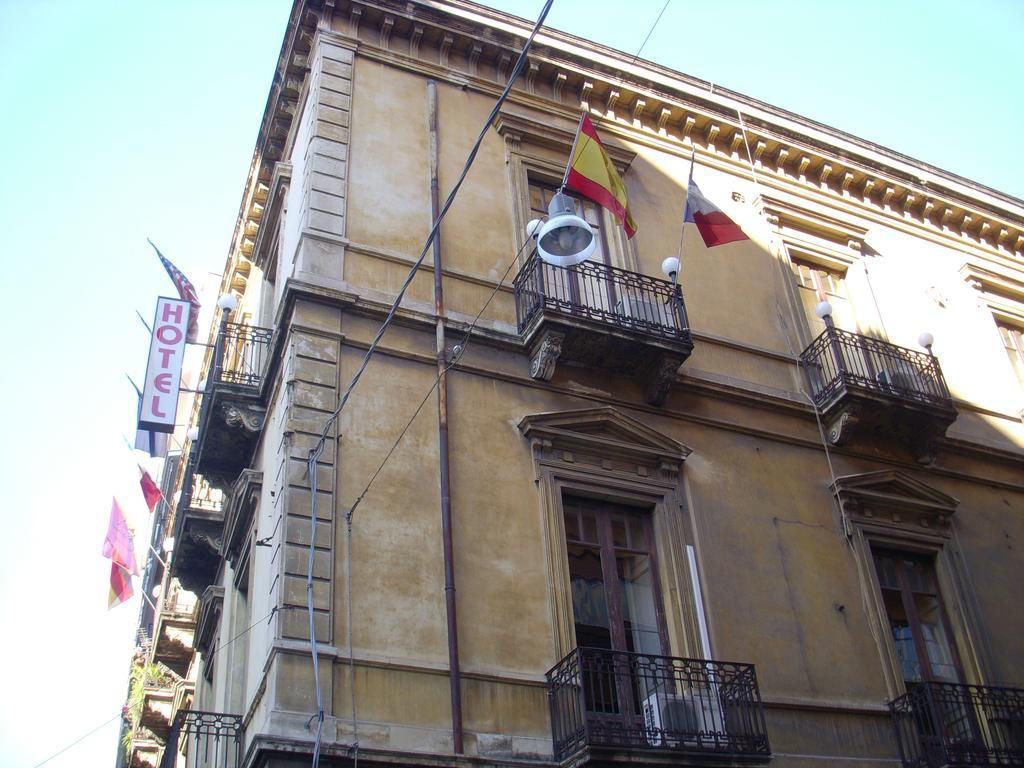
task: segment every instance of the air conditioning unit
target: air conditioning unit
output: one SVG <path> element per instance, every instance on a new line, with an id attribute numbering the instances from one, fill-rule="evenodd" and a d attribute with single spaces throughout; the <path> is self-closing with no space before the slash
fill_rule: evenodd
<path id="1" fill-rule="evenodd" d="M 883 368 L 874 376 L 878 384 L 885 388 L 906 393 L 922 393 L 926 394 L 931 392 L 931 387 L 929 381 L 916 372 L 901 370 L 891 371 Z"/>
<path id="2" fill-rule="evenodd" d="M 618 302 L 615 309 L 616 314 L 632 319 L 643 321 L 648 323 L 672 327 L 670 306 L 645 299 L 629 296 L 624 296 Z"/>
<path id="3" fill-rule="evenodd" d="M 701 689 L 677 694 L 654 692 L 645 700 L 642 707 L 647 741 L 651 746 L 677 746 L 696 742 L 698 734 L 725 733 L 726 727 L 717 693 L 708 689 Z"/>

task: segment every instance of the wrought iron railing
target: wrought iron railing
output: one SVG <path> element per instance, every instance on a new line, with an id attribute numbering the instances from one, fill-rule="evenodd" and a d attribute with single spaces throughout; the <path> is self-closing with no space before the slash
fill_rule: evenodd
<path id="1" fill-rule="evenodd" d="M 241 765 L 242 739 L 243 730 L 241 717 L 236 715 L 188 710 L 182 710 L 178 714 L 168 736 L 159 768 L 175 768 L 179 754 L 188 755 L 187 765 L 197 768 L 237 768 Z"/>
<path id="2" fill-rule="evenodd" d="M 925 404 L 948 407 L 953 405 L 938 362 L 934 356 L 833 327 L 829 327 L 802 352 L 801 359 L 810 379 L 812 399 L 819 408 L 824 407 L 845 388 L 852 385 L 882 395 Z"/>
<path id="3" fill-rule="evenodd" d="M 929 768 L 969 766 L 1024 766 L 1024 689 L 942 683 L 924 683 L 916 685 L 906 694 L 894 700 L 889 704 L 896 730 L 903 765 L 907 768 Z"/>
<path id="4" fill-rule="evenodd" d="M 761 699 L 753 665 L 691 659 L 578 647 L 547 673 L 555 759 L 562 760 L 584 747 L 605 747 L 625 749 L 648 749 L 766 759 L 771 756 Z"/>
<path id="5" fill-rule="evenodd" d="M 589 261 L 569 267 L 559 267 L 544 262 L 534 253 L 515 279 L 514 284 L 518 329 L 521 334 L 540 311 L 547 311 L 597 321 L 625 329 L 643 332 L 670 339 L 689 339 L 689 327 L 682 295 L 678 287 L 667 281 Z"/>
<path id="6" fill-rule="evenodd" d="M 238 385 L 257 389 L 261 387 L 270 356 L 273 333 L 272 329 L 233 323 L 223 323 L 217 342 L 215 366 L 215 382 L 225 384 Z"/>

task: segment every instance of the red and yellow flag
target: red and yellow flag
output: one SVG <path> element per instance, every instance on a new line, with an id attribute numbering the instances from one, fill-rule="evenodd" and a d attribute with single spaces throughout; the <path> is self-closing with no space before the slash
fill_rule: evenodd
<path id="1" fill-rule="evenodd" d="M 570 161 L 566 182 L 567 187 L 581 193 L 607 209 L 620 220 L 628 239 L 638 230 L 629 210 L 626 190 L 621 178 L 597 134 L 588 116 L 583 114 Z"/>
<path id="2" fill-rule="evenodd" d="M 108 610 L 120 604 L 128 601 L 133 595 L 133 590 L 131 582 L 131 575 L 124 569 L 119 566 L 116 562 L 111 562 L 110 586 L 108 600 Z"/>

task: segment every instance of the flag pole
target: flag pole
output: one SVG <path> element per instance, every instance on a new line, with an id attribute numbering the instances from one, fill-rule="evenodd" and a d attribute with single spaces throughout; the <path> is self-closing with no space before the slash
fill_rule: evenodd
<path id="1" fill-rule="evenodd" d="M 686 219 L 686 213 L 690 203 L 690 192 L 692 185 L 692 179 L 695 162 L 695 155 L 696 151 L 695 147 L 691 153 L 691 159 L 688 177 L 684 207 L 683 225 L 681 229 L 681 233 L 676 257 L 679 261 L 681 266 L 683 253 Z"/>
<path id="2" fill-rule="evenodd" d="M 565 188 L 573 161 L 576 153 L 576 149 L 582 129 L 583 121 L 586 115 L 585 113 L 581 113 L 577 128 L 561 184 L 559 188 L 559 193 Z"/>

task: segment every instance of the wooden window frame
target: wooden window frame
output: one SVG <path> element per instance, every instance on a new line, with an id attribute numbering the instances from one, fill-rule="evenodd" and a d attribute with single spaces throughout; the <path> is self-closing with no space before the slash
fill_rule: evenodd
<path id="1" fill-rule="evenodd" d="M 682 465 L 690 449 L 610 407 L 528 416 L 519 421 L 519 429 L 531 443 L 539 491 L 538 499 L 548 577 L 554 659 L 562 659 L 577 647 L 564 522 L 564 498 L 581 497 L 649 511 L 656 559 L 652 564 L 661 591 L 665 630 L 662 640 L 664 655 L 698 657 L 702 655 L 700 624 L 687 547 L 686 527 L 689 515 L 682 486 Z"/>
<path id="2" fill-rule="evenodd" d="M 571 152 L 577 123 L 567 121 L 545 121 L 503 111 L 495 120 L 494 127 L 504 140 L 512 227 L 512 253 L 516 252 L 523 243 L 527 223 L 533 218 L 529 192 L 531 181 L 559 187 Z M 624 230 L 607 210 L 599 206 L 609 265 L 639 272 L 639 262 L 634 242 L 626 237 Z M 625 177 L 636 154 L 606 141 L 603 146 L 622 177 Z M 525 264 L 530 252 L 524 247 L 519 259 L 520 265 Z M 573 196 L 580 197 L 579 193 L 571 192 Z"/>
<path id="3" fill-rule="evenodd" d="M 907 692 L 892 636 L 889 621 L 876 571 L 873 552 L 887 550 L 929 558 L 934 564 L 934 572 L 947 631 L 952 638 L 952 647 L 959 660 L 959 671 L 965 684 L 984 684 L 989 677 L 988 653 L 983 644 L 980 616 L 969 574 L 963 561 L 953 521 L 957 500 L 897 470 L 885 470 L 840 478 L 831 486 L 842 510 L 844 527 L 849 538 L 866 598 L 865 605 L 880 655 L 889 698 L 894 699 Z"/>
<path id="4" fill-rule="evenodd" d="M 907 618 L 915 651 L 921 668 L 922 680 L 913 682 L 954 682 L 961 683 L 965 682 L 963 670 L 945 603 L 938 581 L 934 560 L 930 556 L 901 549 L 894 549 L 880 545 L 873 545 L 871 551 L 876 567 L 876 578 L 880 594 L 894 588 L 882 585 L 877 566 L 877 557 L 887 555 L 893 558 L 898 584 L 898 593 Z M 936 676 L 925 644 L 921 621 L 913 597 L 919 594 L 931 594 L 935 597 L 943 634 L 949 647 L 957 677 L 956 681 L 941 680 Z M 925 593 L 911 586 L 904 562 L 907 558 L 926 564 L 934 583 L 935 593 Z"/>
<path id="5" fill-rule="evenodd" d="M 565 538 L 566 549 L 571 545 L 579 545 L 598 549 L 600 553 L 604 588 L 607 596 L 612 650 L 624 652 L 641 652 L 636 649 L 627 649 L 624 608 L 625 603 L 615 565 L 618 553 L 623 551 L 647 556 L 650 560 L 652 591 L 660 649 L 658 655 L 667 655 L 670 647 L 665 619 L 665 609 L 658 571 L 657 545 L 655 536 L 651 509 L 633 507 L 573 494 L 562 498 L 563 515 L 567 514 L 568 500 L 578 501 L 596 515 L 598 542 Z M 612 529 L 612 516 L 620 514 L 640 520 L 647 537 L 647 547 L 643 550 L 615 545 Z M 577 636 L 576 641 L 577 646 L 582 645 Z"/>

